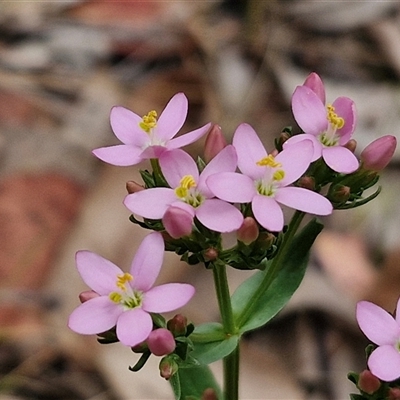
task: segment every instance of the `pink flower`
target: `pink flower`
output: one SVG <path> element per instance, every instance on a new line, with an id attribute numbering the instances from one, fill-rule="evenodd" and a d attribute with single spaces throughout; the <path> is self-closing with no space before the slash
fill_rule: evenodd
<path id="1" fill-rule="evenodd" d="M 295 120 L 305 134 L 295 135 L 285 142 L 284 148 L 303 140 L 308 139 L 312 141 L 314 145 L 314 154 L 312 160 L 313 162 L 322 156 L 327 165 L 336 172 L 343 173 L 350 173 L 356 171 L 359 165 L 357 158 L 350 150 L 345 147 L 346 143 L 350 140 L 355 128 L 356 118 L 355 106 L 353 101 L 346 97 L 339 97 L 331 104 L 325 105 L 325 91 L 322 82 L 316 74 L 308 77 L 304 85 L 296 87 L 292 97 L 292 109 Z"/>
<path id="2" fill-rule="evenodd" d="M 332 213 L 332 205 L 327 199 L 317 193 L 303 188 L 288 186 L 301 177 L 309 166 L 313 152 L 313 147 L 311 141 L 305 140 L 287 148 L 274 157 L 266 152 L 261 141 L 251 126 L 246 124 L 240 124 L 234 135 L 233 144 L 236 149 L 238 157 L 238 166 L 242 174 L 231 172 L 224 172 L 212 175 L 208 178 L 207 183 L 212 192 L 219 198 L 229 202 L 246 203 L 251 203 L 255 219 L 265 228 L 273 232 L 282 230 L 284 223 L 283 213 L 279 203 L 298 210 L 319 215 L 326 215 Z"/>
<path id="3" fill-rule="evenodd" d="M 396 137 L 390 135 L 386 135 L 379 138 L 370 143 L 361 153 L 360 156 L 362 163 L 364 169 L 377 172 L 382 170 L 388 165 L 392 158 L 396 149 L 397 141 Z"/>
<path id="4" fill-rule="evenodd" d="M 125 206 L 132 212 L 145 218 L 154 219 L 162 219 L 170 206 L 179 207 L 194 216 L 206 227 L 217 232 L 229 232 L 237 229 L 242 225 L 243 217 L 239 210 L 232 205 L 214 197 L 206 184 L 206 179 L 212 174 L 224 171 L 235 171 L 237 164 L 237 156 L 233 146 L 229 145 L 213 158 L 200 174 L 193 158 L 183 151 L 178 149 L 163 153 L 159 160 L 162 172 L 170 187 L 151 188 L 140 192 L 127 195 L 124 202 Z"/>
<path id="5" fill-rule="evenodd" d="M 101 160 L 113 165 L 122 166 L 128 166 L 137 164 L 145 159 L 158 158 L 166 150 L 176 149 L 192 143 L 204 135 L 209 130 L 210 124 L 204 126 L 187 134 L 174 138 L 174 137 L 182 127 L 186 119 L 188 107 L 188 101 L 186 97 L 183 93 L 178 93 L 172 97 L 159 117 L 157 117 L 157 112 L 153 110 L 143 117 L 141 117 L 128 109 L 119 106 L 112 108 L 110 118 L 111 126 L 115 135 L 124 144 L 100 148 L 93 150 L 93 154 Z"/>
<path id="6" fill-rule="evenodd" d="M 84 302 L 73 311 L 69 318 L 68 326 L 75 332 L 88 335 L 102 333 L 116 326 L 116 334 L 122 344 L 132 347 L 146 340 L 153 328 L 153 323 L 150 313 L 160 313 L 172 311 L 186 304 L 194 294 L 194 288 L 188 284 L 173 283 L 152 287 L 160 271 L 164 254 L 164 243 L 160 233 L 153 232 L 142 241 L 132 262 L 129 274 L 125 273 L 113 263 L 94 253 L 87 251 L 79 251 L 76 255 L 76 262 L 79 273 L 86 284 L 99 295 Z"/>
<path id="7" fill-rule="evenodd" d="M 400 299 L 398 300 L 396 312 L 396 318 L 380 307 L 368 301 L 360 301 L 357 305 L 356 316 L 359 327 L 369 340 L 379 346 L 371 353 L 368 359 L 368 366 L 373 375 L 384 381 L 390 382 L 400 378 Z"/>

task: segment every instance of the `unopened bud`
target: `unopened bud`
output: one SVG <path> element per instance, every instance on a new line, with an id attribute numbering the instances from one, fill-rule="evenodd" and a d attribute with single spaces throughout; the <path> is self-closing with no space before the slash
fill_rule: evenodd
<path id="1" fill-rule="evenodd" d="M 139 184 L 134 181 L 128 181 L 126 184 L 126 189 L 129 194 L 131 194 L 136 193 L 140 191 L 145 190 L 145 188 L 141 185 Z"/>
<path id="2" fill-rule="evenodd" d="M 346 202 L 349 198 L 351 193 L 351 191 L 350 187 L 342 185 L 336 185 L 333 189 L 329 191 L 329 195 L 328 196 L 329 200 L 333 202 L 334 203 L 342 203 Z"/>
<path id="3" fill-rule="evenodd" d="M 247 245 L 248 245 L 256 240 L 259 234 L 259 230 L 256 221 L 251 217 L 245 217 L 241 226 L 237 231 L 237 239 Z"/>
<path id="4" fill-rule="evenodd" d="M 176 361 L 171 357 L 166 356 L 162 359 L 159 364 L 160 376 L 168 380 L 178 371 L 178 365 Z"/>
<path id="5" fill-rule="evenodd" d="M 152 331 L 146 341 L 149 349 L 154 355 L 159 356 L 163 356 L 172 353 L 175 349 L 176 345 L 174 337 L 172 333 L 167 329 L 163 328 L 159 328 Z"/>
<path id="6" fill-rule="evenodd" d="M 315 180 L 313 177 L 305 176 L 303 177 L 301 177 L 298 182 L 298 186 L 311 190 L 315 190 Z"/>
<path id="7" fill-rule="evenodd" d="M 187 328 L 187 318 L 181 314 L 177 314 L 171 319 L 167 322 L 167 326 L 168 330 L 172 333 L 174 337 L 183 336 L 186 334 Z"/>
<path id="8" fill-rule="evenodd" d="M 400 400 L 400 388 L 394 387 L 393 387 L 389 389 L 388 396 L 388 400 Z"/>
<path id="9" fill-rule="evenodd" d="M 360 157 L 362 162 L 363 169 L 370 171 L 379 171 L 383 169 L 388 165 L 392 158 L 396 148 L 397 142 L 397 138 L 391 135 L 387 135 L 377 139 L 369 144 L 361 153 Z"/>
<path id="10" fill-rule="evenodd" d="M 142 353 L 148 350 L 148 346 L 146 342 L 142 342 L 131 348 L 131 350 L 135 353 Z"/>
<path id="11" fill-rule="evenodd" d="M 263 248 L 266 250 L 270 248 L 274 243 L 276 239 L 275 235 L 269 232 L 261 232 L 257 240 L 257 244 L 259 244 Z"/>
<path id="12" fill-rule="evenodd" d="M 217 394 L 214 389 L 211 388 L 207 388 L 203 393 L 201 399 L 202 400 L 218 400 L 218 398 Z"/>
<path id="13" fill-rule="evenodd" d="M 204 253 L 204 254 L 206 261 L 213 261 L 217 259 L 219 254 L 217 250 L 214 248 L 208 248 Z"/>
<path id="14" fill-rule="evenodd" d="M 208 133 L 205 141 L 204 154 L 204 159 L 207 163 L 211 161 L 219 152 L 227 146 L 227 142 L 223 134 L 220 125 L 214 124 L 210 129 Z"/>
<path id="15" fill-rule="evenodd" d="M 100 296 L 98 293 L 92 290 L 87 290 L 89 291 L 85 291 L 79 294 L 79 299 L 81 303 L 83 303 L 89 300 Z"/>
<path id="16" fill-rule="evenodd" d="M 372 394 L 374 393 L 380 388 L 381 384 L 380 380 L 368 370 L 365 370 L 360 373 L 358 381 L 358 388 L 362 391 L 368 394 Z"/>
<path id="17" fill-rule="evenodd" d="M 172 238 L 177 239 L 191 234 L 193 225 L 193 215 L 187 211 L 179 207 L 174 206 L 170 206 L 166 211 L 163 216 L 162 220 L 164 227 L 168 233 Z"/>
<path id="18" fill-rule="evenodd" d="M 310 74 L 309 74 L 305 81 L 303 85 L 311 89 L 321 100 L 324 105 L 326 101 L 325 95 L 325 91 L 323 83 L 319 75 L 314 72 Z"/>
<path id="19" fill-rule="evenodd" d="M 349 150 L 353 153 L 354 153 L 357 147 L 357 141 L 354 139 L 350 139 L 343 147 L 347 148 Z"/>

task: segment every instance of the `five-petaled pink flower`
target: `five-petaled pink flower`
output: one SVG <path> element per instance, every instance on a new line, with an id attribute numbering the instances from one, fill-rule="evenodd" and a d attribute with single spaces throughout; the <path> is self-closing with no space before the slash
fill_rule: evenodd
<path id="1" fill-rule="evenodd" d="M 325 105 L 325 90 L 322 82 L 317 74 L 313 73 L 307 79 L 304 85 L 296 87 L 292 97 L 292 109 L 294 117 L 296 121 L 304 133 L 291 137 L 284 145 L 285 148 L 292 144 L 305 139 L 313 140 L 314 148 L 314 153 L 312 161 L 318 160 L 321 156 L 329 167 L 335 171 L 341 173 L 350 173 L 355 171 L 359 167 L 359 163 L 356 157 L 350 150 L 345 147 L 346 143 L 350 140 L 355 128 L 356 120 L 356 115 L 354 102 L 350 99 L 346 97 L 339 97 L 331 104 Z"/>
<path id="2" fill-rule="evenodd" d="M 157 117 L 157 112 L 153 110 L 143 117 L 141 117 L 133 112 L 123 107 L 117 106 L 111 109 L 110 121 L 113 131 L 116 136 L 123 144 L 113 146 L 98 148 L 93 150 L 93 154 L 101 160 L 113 165 L 122 166 L 128 166 L 138 164 L 144 159 L 159 158 L 162 153 L 166 150 L 176 149 L 191 144 L 209 131 L 210 123 L 198 129 L 176 138 L 174 137 L 182 127 L 186 119 L 188 108 L 188 101 L 186 97 L 183 93 L 178 93 L 172 97 L 159 117 Z"/>
<path id="3" fill-rule="evenodd" d="M 274 157 L 272 153 L 268 155 L 261 141 L 252 127 L 247 124 L 240 124 L 233 137 L 233 144 L 236 149 L 238 158 L 238 166 L 242 174 L 231 172 L 223 172 L 212 175 L 207 179 L 207 183 L 212 192 L 219 198 L 229 202 L 238 203 L 251 203 L 255 219 L 265 228 L 274 232 L 281 231 L 284 225 L 283 213 L 279 203 L 301 211 L 319 215 L 326 215 L 332 213 L 332 205 L 326 198 L 313 191 L 298 187 L 289 186 L 303 175 L 310 164 L 313 152 L 313 146 L 310 141 L 304 140 L 284 150 Z"/>
<path id="4" fill-rule="evenodd" d="M 361 301 L 357 303 L 356 316 L 359 327 L 371 342 L 379 346 L 372 352 L 368 359 L 368 366 L 370 370 L 375 376 L 384 381 L 390 382 L 400 378 L 400 298 L 397 304 L 396 314 L 395 318 L 382 308 L 368 301 Z"/>
<path id="5" fill-rule="evenodd" d="M 79 272 L 84 281 L 98 296 L 89 299 L 76 308 L 69 317 L 68 326 L 74 331 L 81 334 L 98 334 L 106 331 L 116 326 L 116 334 L 121 343 L 132 347 L 146 340 L 153 328 L 151 313 L 160 313 L 172 311 L 186 304 L 194 294 L 194 287 L 188 284 L 172 283 L 152 287 L 159 273 L 163 261 L 164 251 L 164 244 L 161 233 L 153 232 L 142 241 L 133 260 L 129 273 L 125 273 L 113 263 L 96 254 L 89 251 L 79 251 L 76 255 L 76 263 Z"/>
<path id="6" fill-rule="evenodd" d="M 240 211 L 231 204 L 216 198 L 206 185 L 206 179 L 213 174 L 224 171 L 235 171 L 237 164 L 237 157 L 233 145 L 228 145 L 209 162 L 200 175 L 197 166 L 192 157 L 182 150 L 178 149 L 163 153 L 159 160 L 161 169 L 170 188 L 161 187 L 153 188 L 127 195 L 124 202 L 125 206 L 133 213 L 145 218 L 154 219 L 161 219 L 170 206 L 182 208 L 200 221 L 205 227 L 218 232 L 230 232 L 239 228 L 244 220 Z"/>

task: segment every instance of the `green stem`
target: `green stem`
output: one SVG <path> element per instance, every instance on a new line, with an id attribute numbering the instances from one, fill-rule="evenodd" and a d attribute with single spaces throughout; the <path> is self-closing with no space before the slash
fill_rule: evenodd
<path id="1" fill-rule="evenodd" d="M 237 316 L 236 323 L 239 328 L 244 325 L 251 314 L 259 299 L 268 289 L 282 266 L 291 242 L 297 231 L 305 213 L 298 211 L 296 211 L 293 216 L 289 225 L 277 254 L 274 258 L 263 279 L 260 285 L 246 305 L 241 314 Z"/>
<path id="2" fill-rule="evenodd" d="M 152 159 L 154 158 L 150 159 L 151 167 L 152 165 L 153 174 L 156 186 L 159 187 L 159 186 L 164 187 L 165 185 L 165 180 L 163 175 L 161 169 L 158 159 Z"/>
<path id="3" fill-rule="evenodd" d="M 237 333 L 237 331 L 233 315 L 231 300 L 226 270 L 226 265 L 222 262 L 215 262 L 212 268 L 217 297 L 221 318 L 225 333 L 228 337 Z M 223 361 L 224 377 L 224 400 L 238 400 L 239 376 L 239 344 L 232 353 L 225 357 Z"/>

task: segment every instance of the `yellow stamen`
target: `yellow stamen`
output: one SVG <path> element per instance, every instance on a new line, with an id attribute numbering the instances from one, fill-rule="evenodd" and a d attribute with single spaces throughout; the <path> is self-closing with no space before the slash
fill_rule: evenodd
<path id="1" fill-rule="evenodd" d="M 113 292 L 109 294 L 109 296 L 110 300 L 116 303 L 120 303 L 122 299 L 122 295 L 121 294 L 116 292 Z"/>
<path id="2" fill-rule="evenodd" d="M 330 123 L 337 129 L 342 129 L 345 123 L 345 122 L 343 118 L 338 116 L 335 112 L 335 109 L 332 105 L 328 104 L 327 107 L 327 118 Z"/>
<path id="3" fill-rule="evenodd" d="M 143 116 L 142 120 L 143 121 L 139 123 L 139 126 L 147 133 L 149 133 L 151 129 L 155 127 L 157 124 L 157 113 L 155 110 L 151 110 L 147 115 Z"/>
<path id="4" fill-rule="evenodd" d="M 274 180 L 278 181 L 282 180 L 285 176 L 285 172 L 282 170 L 276 170 L 278 171 L 274 172 L 273 177 Z"/>
<path id="5" fill-rule="evenodd" d="M 117 287 L 121 289 L 122 290 L 126 290 L 126 286 L 125 284 L 133 279 L 133 277 L 131 274 L 127 273 L 123 273 L 123 274 L 117 276 L 117 281 L 116 283 Z"/>
<path id="6" fill-rule="evenodd" d="M 261 159 L 260 161 L 256 162 L 257 165 L 262 166 L 267 166 L 275 168 L 283 166 L 282 165 L 282 164 L 278 162 L 276 162 L 274 156 L 272 155 L 268 155 L 268 156 Z"/>
<path id="7" fill-rule="evenodd" d="M 180 186 L 175 189 L 175 191 L 176 195 L 180 198 L 185 198 L 187 195 L 189 189 L 197 186 L 196 182 L 193 176 L 191 175 L 185 175 L 180 181 Z"/>

